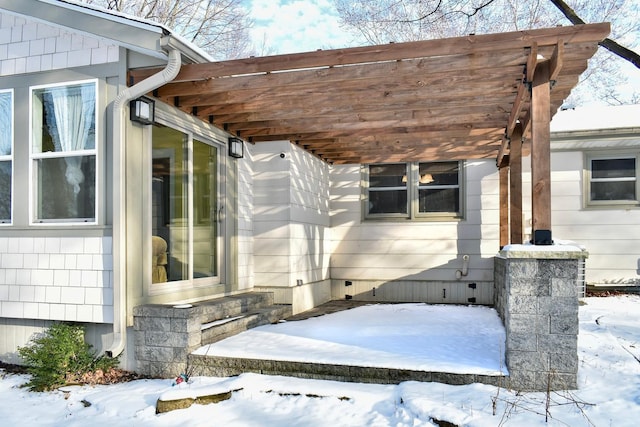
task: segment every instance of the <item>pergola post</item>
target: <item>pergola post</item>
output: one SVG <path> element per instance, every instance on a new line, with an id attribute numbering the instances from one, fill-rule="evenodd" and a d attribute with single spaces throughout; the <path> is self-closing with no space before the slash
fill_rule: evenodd
<path id="1" fill-rule="evenodd" d="M 510 225 L 509 216 L 509 168 L 506 164 L 499 167 L 499 200 L 500 218 L 499 222 L 500 232 L 500 250 L 509 243 L 509 229 Z"/>
<path id="2" fill-rule="evenodd" d="M 536 66 L 531 89 L 531 167 L 532 189 L 532 242 L 536 245 L 553 245 L 551 226 L 550 145 L 550 72 L 549 61 L 543 61 Z"/>
<path id="3" fill-rule="evenodd" d="M 509 188 L 510 232 L 510 242 L 513 244 L 519 244 L 523 243 L 522 201 L 522 127 L 519 122 L 515 127 L 511 136 L 509 160 Z"/>

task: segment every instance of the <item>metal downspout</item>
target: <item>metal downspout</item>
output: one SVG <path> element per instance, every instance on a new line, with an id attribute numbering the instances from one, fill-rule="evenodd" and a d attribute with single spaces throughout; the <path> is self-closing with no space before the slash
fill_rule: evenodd
<path id="1" fill-rule="evenodd" d="M 126 268 L 127 261 L 126 240 L 126 157 L 125 146 L 126 124 L 125 111 L 130 101 L 147 93 L 174 79 L 180 70 L 181 66 L 181 55 L 179 50 L 169 45 L 169 37 L 162 37 L 160 41 L 161 46 L 168 50 L 168 62 L 164 69 L 133 86 L 127 88 L 120 92 L 113 103 L 113 172 L 114 182 L 113 213 L 113 308 L 114 312 L 113 325 L 113 341 L 111 345 L 105 352 L 108 357 L 115 357 L 121 354 L 125 348 L 126 336 L 127 309 Z"/>

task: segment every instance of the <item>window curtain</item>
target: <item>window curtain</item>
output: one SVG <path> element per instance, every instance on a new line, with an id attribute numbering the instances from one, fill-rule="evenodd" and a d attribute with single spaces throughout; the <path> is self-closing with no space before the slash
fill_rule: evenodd
<path id="1" fill-rule="evenodd" d="M 73 87 L 59 87 L 47 89 L 44 95 L 45 112 L 47 120 L 47 126 L 55 147 L 56 151 L 67 152 L 94 148 L 93 140 L 88 139 L 95 120 L 95 89 L 93 84 Z M 74 195 L 77 196 L 80 191 L 80 185 L 85 180 L 81 167 L 83 156 L 64 157 L 66 165 L 66 171 L 65 176 L 67 183 L 73 187 Z"/>
<path id="2" fill-rule="evenodd" d="M 12 144 L 12 131 L 11 133 L 12 125 L 12 116 L 11 93 L 0 93 L 0 155 L 2 156 L 11 154 Z"/>

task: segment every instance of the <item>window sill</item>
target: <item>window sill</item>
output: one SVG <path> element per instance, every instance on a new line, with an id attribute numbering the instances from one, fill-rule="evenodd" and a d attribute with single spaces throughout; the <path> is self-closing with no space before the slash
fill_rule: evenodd
<path id="1" fill-rule="evenodd" d="M 444 215 L 440 216 L 417 217 L 411 218 L 405 217 L 401 218 L 397 217 L 365 217 L 361 222 L 369 222 L 373 223 L 378 222 L 391 222 L 414 223 L 421 223 L 427 222 L 431 223 L 440 222 L 454 222 L 454 223 L 463 221 L 465 217 L 450 215 L 452 216 Z"/>

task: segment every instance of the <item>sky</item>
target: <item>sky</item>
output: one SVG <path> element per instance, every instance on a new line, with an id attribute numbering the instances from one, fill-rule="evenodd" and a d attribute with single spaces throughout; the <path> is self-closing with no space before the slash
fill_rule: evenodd
<path id="1" fill-rule="evenodd" d="M 354 35 L 340 28 L 338 15 L 332 0 L 245 0 L 249 6 L 251 15 L 255 22 L 251 34 L 257 55 L 261 56 L 314 51 L 318 49 L 332 49 L 367 45 L 365 41 L 356 39 Z M 640 91 L 640 70 L 631 65 L 623 62 L 623 71 L 628 77 L 628 82 L 618 88 L 623 93 L 629 93 L 635 91 Z"/>
<path id="2" fill-rule="evenodd" d="M 28 380 L 27 376 L 0 373 L 0 418 L 4 426 L 45 427 L 117 427 L 121 426 L 154 427 L 193 427 L 217 425 L 239 427 L 354 427 L 435 427 L 432 418 L 468 427 L 566 427 L 636 427 L 640 415 L 640 295 L 599 298 L 584 298 L 579 310 L 578 358 L 578 389 L 549 393 L 520 393 L 483 384 L 457 386 L 431 382 L 406 381 L 396 385 L 349 383 L 247 373 L 234 377 L 193 377 L 181 384 L 172 378 L 136 381 L 106 386 L 68 386 L 52 392 L 36 393 L 21 387 Z M 427 360 L 456 364 L 459 372 L 472 372 L 479 368 L 495 370 L 496 354 L 472 349 L 480 341 L 504 341 L 504 330 L 495 311 L 488 307 L 414 304 L 395 304 L 363 307 L 306 320 L 263 326 L 241 334 L 255 337 L 256 331 L 277 335 L 279 345 L 291 346 L 291 353 L 296 353 L 295 344 L 304 341 L 314 349 L 337 350 L 332 360 L 351 359 L 360 352 L 362 366 L 374 366 L 381 362 L 379 352 L 397 349 L 421 356 L 424 361 L 414 360 L 415 367 Z M 186 408 L 156 415 L 156 402 L 224 393 L 233 391 L 229 400 L 207 405 L 195 404 Z M 417 325 L 427 326 L 429 343 L 411 336 L 407 322 L 412 320 Z M 301 347 L 298 355 L 302 361 L 310 359 L 317 352 Z M 232 349 L 238 341 L 228 339 L 215 344 L 220 349 Z M 279 349 L 272 345 L 264 356 L 274 358 Z M 345 347 L 361 347 L 362 351 L 345 354 Z M 412 363 L 405 353 L 405 363 Z"/>
<path id="3" fill-rule="evenodd" d="M 264 45 L 268 46 L 270 50 L 259 54 L 280 54 L 313 51 L 319 49 L 341 48 L 355 45 L 351 36 L 339 26 L 337 13 L 331 0 L 246 0 L 250 5 L 251 14 L 255 22 L 252 32 L 252 37 L 257 47 Z"/>

